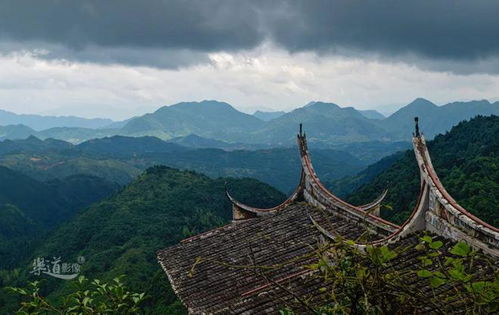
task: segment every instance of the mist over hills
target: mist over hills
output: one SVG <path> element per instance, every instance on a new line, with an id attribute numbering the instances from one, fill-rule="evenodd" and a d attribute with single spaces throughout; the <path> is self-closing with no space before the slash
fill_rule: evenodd
<path id="1" fill-rule="evenodd" d="M 183 141 L 188 146 L 208 147 L 211 140 L 213 147 L 229 149 L 234 148 L 233 144 L 241 144 L 261 146 L 292 146 L 295 142 L 294 136 L 300 123 L 304 124 L 305 130 L 310 136 L 309 141 L 323 146 L 376 141 L 386 142 L 393 141 L 409 141 L 412 130 L 413 118 L 419 115 L 421 127 L 425 130 L 426 137 L 430 139 L 437 134 L 447 131 L 461 121 L 466 120 L 478 115 L 499 115 L 499 102 L 491 103 L 485 100 L 480 101 L 456 102 L 440 106 L 421 98 L 419 98 L 385 118 L 377 112 L 369 110 L 365 111 L 357 110 L 351 107 L 341 107 L 333 103 L 313 102 L 287 113 L 277 112 L 258 112 L 253 115 L 242 113 L 227 103 L 215 101 L 185 102 L 159 108 L 155 112 L 132 118 L 126 121 L 109 124 L 104 128 L 95 129 L 89 128 L 60 126 L 38 131 L 27 126 L 18 124 L 0 127 L 0 139 L 22 139 L 32 135 L 42 139 L 53 138 L 79 143 L 92 139 L 117 135 L 128 136 L 154 136 L 164 140 Z"/>
<path id="2" fill-rule="evenodd" d="M 94 128 L 103 128 L 113 123 L 112 119 L 105 119 L 99 118 L 89 119 L 72 116 L 50 116 L 19 114 L 14 113 L 3 110 L 0 109 L 0 126 L 13 125 L 21 124 L 38 131 L 58 127 L 69 127 Z"/>

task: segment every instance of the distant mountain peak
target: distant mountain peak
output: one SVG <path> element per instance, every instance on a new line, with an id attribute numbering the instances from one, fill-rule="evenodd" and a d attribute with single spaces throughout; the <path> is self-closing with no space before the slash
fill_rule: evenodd
<path id="1" fill-rule="evenodd" d="M 306 107 L 323 106 L 329 106 L 336 107 L 340 107 L 340 106 L 334 103 L 330 102 L 319 101 L 315 101 L 307 104 Z"/>
<path id="2" fill-rule="evenodd" d="M 162 106 L 153 113 L 161 113 L 165 111 L 174 110 L 192 110 L 190 109 L 197 110 L 214 110 L 212 109 L 221 110 L 225 110 L 236 111 L 236 109 L 231 105 L 227 103 L 214 100 L 204 100 L 202 101 L 182 102 L 171 105 Z"/>
<path id="3" fill-rule="evenodd" d="M 301 107 L 307 109 L 320 110 L 343 109 L 345 109 L 334 103 L 325 102 L 319 101 L 315 101 L 317 102 L 311 102 L 306 105 L 307 106 Z"/>
<path id="4" fill-rule="evenodd" d="M 438 107 L 437 105 L 430 101 L 426 99 L 422 98 L 416 98 L 416 99 L 404 107 L 420 106 L 437 107 Z"/>

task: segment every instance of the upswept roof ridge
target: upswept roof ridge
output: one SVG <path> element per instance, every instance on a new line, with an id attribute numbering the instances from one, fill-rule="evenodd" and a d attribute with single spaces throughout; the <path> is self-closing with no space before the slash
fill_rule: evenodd
<path id="1" fill-rule="evenodd" d="M 312 164 L 309 152 L 305 133 L 303 133 L 302 124 L 300 124 L 300 130 L 297 139 L 300 154 L 301 168 L 300 180 L 295 190 L 288 199 L 279 205 L 271 208 L 257 208 L 241 203 L 231 196 L 226 187 L 226 195 L 233 205 L 233 220 L 235 221 L 248 219 L 260 216 L 273 214 L 285 208 L 294 202 L 304 200 L 313 204 L 321 205 L 325 208 L 337 208 L 337 211 L 350 214 L 352 216 L 370 221 L 374 224 L 386 229 L 391 230 L 398 228 L 398 226 L 379 217 L 379 211 L 381 203 L 386 196 L 387 190 L 383 191 L 375 200 L 366 204 L 359 206 L 352 205 L 338 197 L 325 188 L 316 174 Z"/>
<path id="2" fill-rule="evenodd" d="M 419 130 L 418 121 L 416 116 L 415 132 L 413 136 L 413 147 L 420 171 L 420 191 L 416 205 L 408 219 L 396 230 L 387 237 L 365 244 L 356 244 L 361 248 L 367 245 L 384 245 L 396 242 L 412 233 L 425 230 L 456 241 L 462 240 L 492 256 L 499 257 L 499 229 L 485 222 L 472 214 L 456 202 L 446 190 L 442 184 L 432 164 L 424 136 Z M 334 235 L 315 223 L 325 236 L 334 239 Z"/>
<path id="3" fill-rule="evenodd" d="M 443 187 L 432 165 L 424 137 L 420 132 L 416 119 L 416 131 L 413 137 L 413 145 L 420 172 L 420 192 L 416 206 L 406 222 L 398 226 L 369 213 L 370 206 L 379 205 L 387 192 L 365 206 L 356 207 L 335 196 L 321 184 L 312 166 L 305 135 L 300 128 L 298 140 L 302 165 L 301 179 L 294 193 L 282 204 L 269 209 L 253 208 L 240 203 L 226 192 L 233 205 L 234 219 L 232 223 L 187 239 L 178 244 L 158 252 L 158 261 L 166 273 L 175 292 L 191 313 L 196 314 L 276 313 L 286 305 L 301 313 L 310 313 L 309 309 L 297 303 L 297 296 L 308 301 L 312 305 L 323 305 L 324 300 L 320 290 L 326 283 L 307 266 L 317 261 L 317 252 L 326 238 L 340 238 L 352 240 L 353 245 L 363 250 L 367 245 L 412 248 L 419 243 L 421 233 L 431 234 L 434 239 L 442 240 L 446 251 L 458 241 L 464 241 L 491 257 L 498 258 L 499 230 L 475 217 L 458 204 Z M 391 263 L 400 268 L 409 268 L 419 264 L 418 253 L 414 249 L 402 251 Z M 428 292 L 428 298 L 434 298 L 426 280 L 416 277 L 411 280 L 421 291 Z M 474 272 L 481 277 L 491 270 L 480 268 Z M 425 311 L 432 312 L 431 306 L 422 306 Z"/>

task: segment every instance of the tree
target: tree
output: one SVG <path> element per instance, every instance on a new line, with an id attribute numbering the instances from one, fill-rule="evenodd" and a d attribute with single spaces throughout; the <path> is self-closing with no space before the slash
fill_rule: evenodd
<path id="1" fill-rule="evenodd" d="M 145 298 L 145 294 L 130 292 L 121 280 L 122 276 L 118 277 L 107 283 L 97 280 L 89 281 L 86 277 L 80 276 L 75 283 L 75 291 L 63 299 L 63 303 L 60 305 L 53 303 L 40 294 L 40 281 L 30 282 L 27 288 L 8 287 L 9 291 L 19 294 L 25 298 L 16 314 L 104 314 L 137 314 L 142 312 L 140 306 Z"/>

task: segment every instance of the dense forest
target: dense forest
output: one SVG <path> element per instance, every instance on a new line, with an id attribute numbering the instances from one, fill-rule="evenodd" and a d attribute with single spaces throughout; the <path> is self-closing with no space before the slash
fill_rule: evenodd
<path id="1" fill-rule="evenodd" d="M 98 177 L 86 175 L 75 175 L 61 179 L 57 179 L 46 182 L 40 182 L 22 174 L 4 167 L 0 167 L 0 269 L 17 267 L 21 261 L 31 255 L 34 247 L 42 240 L 43 236 L 58 225 L 70 219 L 82 208 L 87 206 L 108 196 L 119 189 L 118 185 Z"/>
<path id="2" fill-rule="evenodd" d="M 499 226 L 499 159 L 499 116 L 493 116 L 487 117 L 479 116 L 469 121 L 460 123 L 449 132 L 443 135 L 438 135 L 434 140 L 426 142 L 435 168 L 446 189 L 463 207 L 487 222 Z M 345 178 L 329 186 L 331 187 L 342 184 L 354 189 L 359 186 L 348 198 L 351 203 L 358 204 L 372 200 L 383 189 L 388 187 L 389 191 L 382 214 L 386 218 L 398 223 L 403 222 L 411 211 L 415 203 L 419 189 L 419 171 L 412 149 L 382 160 L 353 178 Z"/>
<path id="3" fill-rule="evenodd" d="M 89 278 L 111 279 L 122 274 L 126 275 L 124 281 L 137 291 L 145 292 L 149 298 L 145 302 L 145 308 L 156 314 L 183 310 L 168 283 L 167 279 L 156 261 L 155 252 L 160 249 L 177 243 L 182 239 L 228 222 L 232 218 L 231 206 L 224 193 L 224 186 L 226 181 L 232 194 L 244 202 L 261 207 L 273 206 L 285 199 L 284 195 L 271 187 L 254 179 L 212 178 L 190 171 L 184 171 L 158 166 L 149 169 L 129 185 L 113 196 L 93 205 L 77 215 L 74 219 L 58 228 L 46 238 L 35 252 L 34 257 L 46 257 L 61 256 L 66 260 L 73 260 L 80 256 L 85 257 L 86 262 L 82 266 L 82 273 Z M 70 282 L 62 282 L 58 279 L 46 278 L 45 293 L 50 292 L 49 298 L 59 300 L 70 288 Z M 23 285 L 27 281 L 30 262 L 26 262 L 20 270 L 3 271 L 4 281 L 15 273 L 20 274 L 17 279 L 2 285 Z M 17 299 L 13 297 L 0 292 L 0 305 L 7 305 L 0 312 L 12 311 Z"/>

